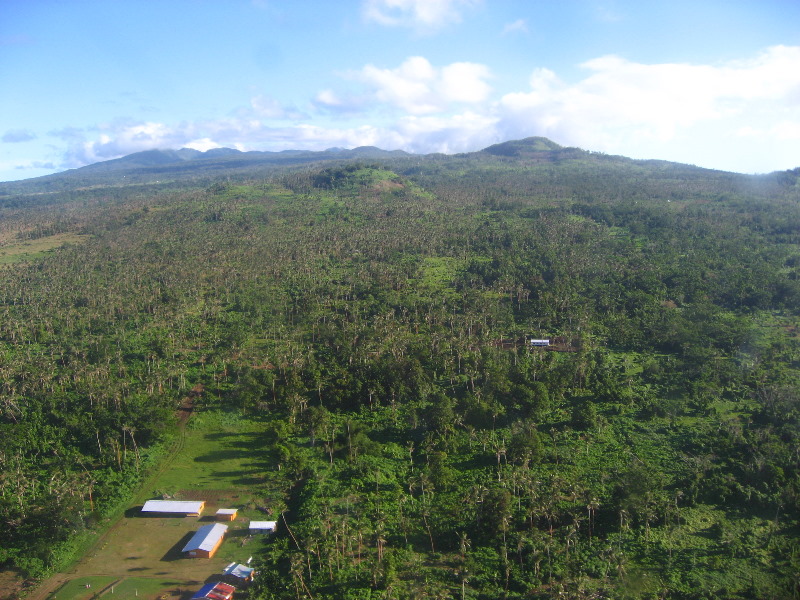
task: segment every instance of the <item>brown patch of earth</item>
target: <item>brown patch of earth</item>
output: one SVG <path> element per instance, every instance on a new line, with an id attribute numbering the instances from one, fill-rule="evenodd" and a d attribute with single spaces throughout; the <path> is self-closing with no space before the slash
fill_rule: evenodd
<path id="1" fill-rule="evenodd" d="M 398 189 L 402 189 L 406 186 L 400 183 L 388 180 L 382 180 L 375 183 L 373 187 L 376 191 L 390 191 Z"/>
<path id="2" fill-rule="evenodd" d="M 28 586 L 22 574 L 16 570 L 10 569 L 5 570 L 0 570 L 0 600 L 10 600 L 18 598 Z"/>

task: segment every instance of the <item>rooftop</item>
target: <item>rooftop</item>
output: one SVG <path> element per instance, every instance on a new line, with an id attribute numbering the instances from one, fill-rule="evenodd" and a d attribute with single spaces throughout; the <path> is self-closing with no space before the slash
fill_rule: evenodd
<path id="1" fill-rule="evenodd" d="M 182 550 L 182 552 L 187 552 L 197 550 L 212 551 L 215 547 L 220 539 L 224 536 L 229 526 L 220 523 L 216 523 L 202 526 L 194 535 Z"/>
<path id="2" fill-rule="evenodd" d="M 192 600 L 199 600 L 203 599 L 216 600 L 227 600 L 231 598 L 236 589 L 236 588 L 228 584 L 221 582 L 211 583 L 205 585 L 193 596 Z"/>
<path id="3" fill-rule="evenodd" d="M 231 575 L 238 578 L 244 579 L 248 579 L 252 576 L 254 569 L 245 565 L 238 563 L 230 563 L 223 571 L 223 575 Z"/>
<path id="4" fill-rule="evenodd" d="M 202 501 L 186 501 L 164 500 L 148 500 L 142 508 L 142 512 L 178 513 L 199 514 L 202 510 L 205 503 Z"/>

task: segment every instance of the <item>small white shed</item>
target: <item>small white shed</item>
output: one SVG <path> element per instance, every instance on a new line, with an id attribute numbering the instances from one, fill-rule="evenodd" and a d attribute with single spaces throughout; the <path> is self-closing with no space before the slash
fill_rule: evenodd
<path id="1" fill-rule="evenodd" d="M 270 533 L 275 533 L 277 526 L 277 521 L 250 521 L 249 528 L 249 534 Z"/>

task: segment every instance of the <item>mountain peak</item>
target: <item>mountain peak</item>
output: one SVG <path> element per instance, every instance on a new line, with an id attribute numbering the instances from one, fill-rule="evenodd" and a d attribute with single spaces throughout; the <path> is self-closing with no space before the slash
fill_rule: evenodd
<path id="1" fill-rule="evenodd" d="M 562 146 L 544 137 L 529 137 L 519 140 L 513 140 L 493 145 L 485 148 L 482 152 L 498 156 L 518 157 L 528 155 L 535 153 L 550 152 L 562 150 Z"/>

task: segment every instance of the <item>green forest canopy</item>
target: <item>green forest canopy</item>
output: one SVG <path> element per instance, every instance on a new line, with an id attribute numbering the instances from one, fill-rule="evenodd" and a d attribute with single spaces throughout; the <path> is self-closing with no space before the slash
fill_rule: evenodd
<path id="1" fill-rule="evenodd" d="M 633 161 L 530 140 L 501 145 L 471 155 L 385 158 L 287 166 L 256 175 L 238 170 L 211 180 L 209 174 L 152 184 L 94 186 L 0 197 L 3 246 L 70 233 L 76 241 L 0 267 L 0 520 L 6 533 L 0 559 L 36 578 L 70 560 L 74 537 L 129 500 L 140 476 L 174 436 L 176 408 L 196 385 L 206 390 L 197 409 L 225 408 L 261 419 L 275 441 L 271 456 L 279 470 L 293 539 L 283 532 L 257 560 L 264 573 L 251 598 L 529 598 L 568 597 L 781 598 L 798 594 L 800 391 L 800 192 L 795 171 L 756 178 L 655 161 Z M 528 337 L 554 339 L 551 350 L 529 349 Z"/>

